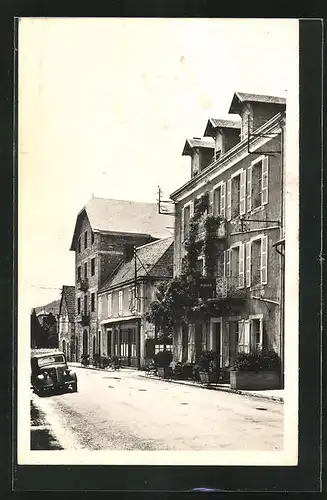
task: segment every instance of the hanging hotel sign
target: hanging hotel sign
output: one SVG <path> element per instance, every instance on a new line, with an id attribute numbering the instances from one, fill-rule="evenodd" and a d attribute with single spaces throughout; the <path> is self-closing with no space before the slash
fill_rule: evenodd
<path id="1" fill-rule="evenodd" d="M 202 278 L 198 280 L 197 285 L 197 294 L 199 298 L 203 298 L 205 299 L 212 298 L 214 294 L 216 286 L 216 279 L 214 278 Z"/>

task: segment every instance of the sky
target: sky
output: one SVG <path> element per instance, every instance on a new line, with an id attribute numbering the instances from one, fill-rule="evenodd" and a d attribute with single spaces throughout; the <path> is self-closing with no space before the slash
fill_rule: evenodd
<path id="1" fill-rule="evenodd" d="M 298 53 L 298 21 L 281 19 L 170 19 L 22 18 L 19 23 L 18 116 L 18 223 L 19 293 L 23 292 L 30 307 L 39 306 L 58 298 L 62 285 L 74 284 L 74 253 L 69 251 L 77 214 L 92 196 L 152 202 L 156 203 L 158 184 L 166 197 L 190 178 L 190 158 L 181 156 L 186 137 L 202 136 L 209 117 L 226 118 L 234 91 L 264 94 L 286 97 L 299 90 L 294 85 Z"/>

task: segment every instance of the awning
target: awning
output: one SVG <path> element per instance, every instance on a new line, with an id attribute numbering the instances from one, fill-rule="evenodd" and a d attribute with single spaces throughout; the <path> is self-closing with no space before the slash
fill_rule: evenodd
<path id="1" fill-rule="evenodd" d="M 113 323 L 117 323 L 128 322 L 126 321 L 141 319 L 141 316 L 139 315 L 134 315 L 132 316 L 121 316 L 114 318 L 109 318 L 101 321 L 100 324 L 101 325 L 109 324 Z"/>

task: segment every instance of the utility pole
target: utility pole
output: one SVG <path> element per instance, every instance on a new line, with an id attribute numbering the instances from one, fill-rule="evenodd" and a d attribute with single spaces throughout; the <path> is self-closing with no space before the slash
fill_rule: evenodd
<path id="1" fill-rule="evenodd" d="M 134 298 L 136 306 L 136 310 L 138 311 L 138 307 L 137 286 L 137 258 L 136 245 L 134 245 Z M 141 365 L 140 354 L 140 344 L 141 340 L 140 331 L 140 321 L 138 318 L 136 321 L 137 325 L 136 330 L 137 354 L 137 360 L 138 368 L 139 370 Z"/>

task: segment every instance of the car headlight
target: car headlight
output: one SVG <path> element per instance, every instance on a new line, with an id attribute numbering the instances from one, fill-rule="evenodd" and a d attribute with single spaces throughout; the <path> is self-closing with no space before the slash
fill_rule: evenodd
<path id="1" fill-rule="evenodd" d="M 45 378 L 43 374 L 39 375 L 37 375 L 37 379 L 41 380 Z"/>

